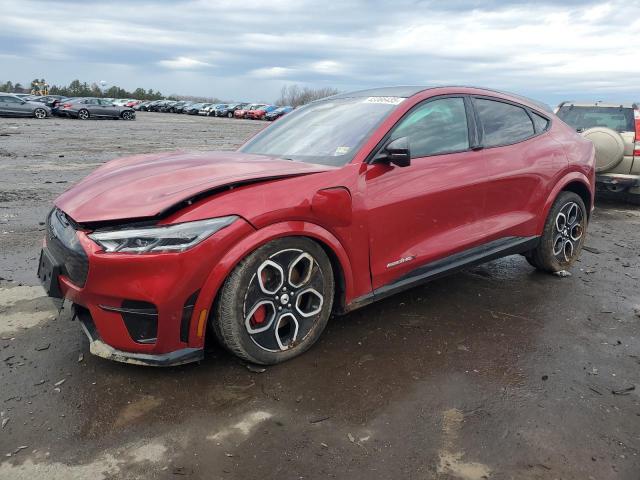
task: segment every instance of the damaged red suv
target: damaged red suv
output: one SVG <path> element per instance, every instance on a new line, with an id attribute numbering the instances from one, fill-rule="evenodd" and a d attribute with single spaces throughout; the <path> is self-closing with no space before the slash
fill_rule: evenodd
<path id="1" fill-rule="evenodd" d="M 593 203 L 594 181 L 594 147 L 537 102 L 517 96 L 477 88 L 451 87 L 428 88 L 391 87 L 338 95 L 312 103 L 293 112 L 252 138 L 236 152 L 187 153 L 179 152 L 137 156 L 110 161 L 59 197 L 46 220 L 47 232 L 39 266 L 40 279 L 50 296 L 69 299 L 90 340 L 90 352 L 110 359 L 150 365 L 174 365 L 202 359 L 207 328 L 228 350 L 250 362 L 276 364 L 302 353 L 317 341 L 332 313 L 344 313 L 441 275 L 506 255 L 521 254 L 538 270 L 553 272 L 569 268 L 580 253 Z"/>

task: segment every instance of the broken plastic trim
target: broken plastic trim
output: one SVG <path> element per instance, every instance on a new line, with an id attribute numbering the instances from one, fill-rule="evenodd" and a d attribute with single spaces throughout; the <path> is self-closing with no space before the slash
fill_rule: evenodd
<path id="1" fill-rule="evenodd" d="M 111 360 L 130 364 L 161 367 L 175 366 L 199 361 L 204 358 L 204 352 L 202 348 L 186 348 L 167 353 L 159 354 L 146 354 L 122 351 L 114 348 L 108 345 L 102 341 L 97 331 L 90 313 L 87 309 L 78 305 L 73 305 L 74 316 L 78 318 L 86 335 L 90 342 L 90 352 L 94 355 Z"/>

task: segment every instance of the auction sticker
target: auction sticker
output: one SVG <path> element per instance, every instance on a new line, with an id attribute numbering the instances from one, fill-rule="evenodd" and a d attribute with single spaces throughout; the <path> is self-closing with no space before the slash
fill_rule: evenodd
<path id="1" fill-rule="evenodd" d="M 377 97 L 368 97 L 364 103 L 371 103 L 384 104 L 397 105 L 406 99 L 402 97 L 385 97 L 379 96 Z"/>

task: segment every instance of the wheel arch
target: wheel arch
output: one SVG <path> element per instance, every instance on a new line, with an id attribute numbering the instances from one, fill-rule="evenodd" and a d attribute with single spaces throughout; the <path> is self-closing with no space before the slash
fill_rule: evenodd
<path id="1" fill-rule="evenodd" d="M 215 265 L 201 289 L 195 310 L 209 309 L 209 321 L 221 288 L 228 276 L 245 257 L 272 240 L 285 237 L 306 237 L 316 242 L 325 251 L 332 265 L 336 287 L 334 295 L 334 311 L 342 312 L 353 291 L 353 276 L 349 256 L 339 240 L 330 232 L 316 224 L 300 221 L 284 222 L 270 225 L 255 231 L 241 239 L 225 256 L 223 261 Z"/>
<path id="2" fill-rule="evenodd" d="M 583 200 L 587 209 L 587 215 L 590 217 L 593 206 L 593 189 L 587 177 L 583 174 L 579 172 L 571 172 L 561 179 L 554 187 L 548 197 L 543 210 L 543 214 L 540 219 L 537 230 L 541 232 L 544 227 L 545 222 L 549 212 L 554 202 L 560 193 L 564 191 L 570 191 L 579 195 Z"/>
<path id="3" fill-rule="evenodd" d="M 589 217 L 591 213 L 592 203 L 591 193 L 588 187 L 582 182 L 577 180 L 571 181 L 563 187 L 562 191 L 570 191 L 579 195 L 582 199 L 587 209 L 587 214 Z"/>

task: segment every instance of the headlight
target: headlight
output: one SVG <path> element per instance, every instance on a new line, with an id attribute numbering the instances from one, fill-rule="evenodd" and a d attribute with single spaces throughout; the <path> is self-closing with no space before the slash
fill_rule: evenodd
<path id="1" fill-rule="evenodd" d="M 88 236 L 108 253 L 114 252 L 129 253 L 144 253 L 184 251 L 198 244 L 211 235 L 234 222 L 239 217 L 233 216 L 217 218 L 157 227 L 148 227 L 105 232 L 92 233 Z"/>

